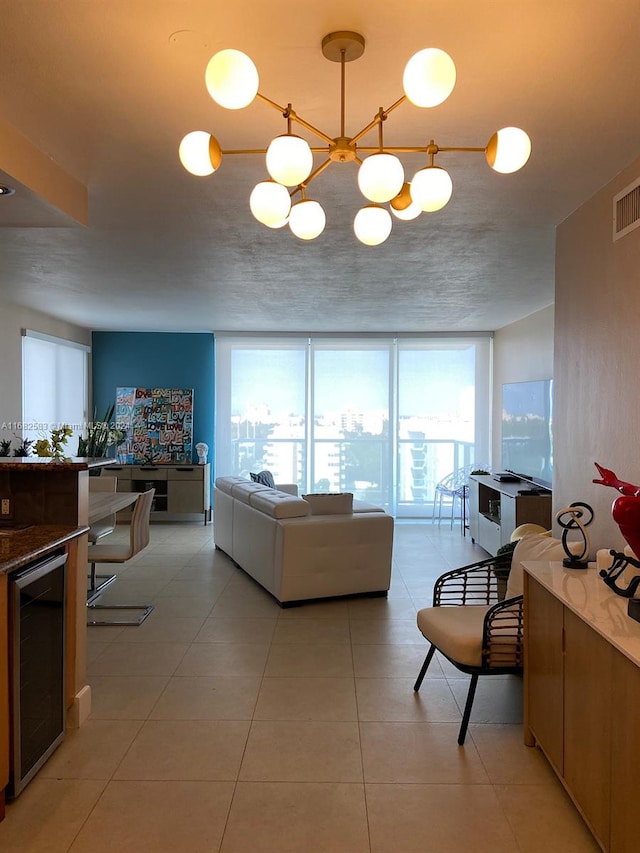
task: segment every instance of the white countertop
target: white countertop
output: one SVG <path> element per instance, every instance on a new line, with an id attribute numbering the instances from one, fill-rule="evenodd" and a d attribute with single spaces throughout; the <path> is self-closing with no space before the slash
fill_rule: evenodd
<path id="1" fill-rule="evenodd" d="M 640 624 L 627 615 L 628 600 L 616 594 L 606 585 L 595 567 L 582 570 L 564 568 L 561 562 L 531 562 L 522 564 L 525 572 L 532 577 L 634 663 L 640 667 Z M 631 566 L 625 574 L 631 577 L 639 572 Z M 626 579 L 621 584 L 626 587 Z"/>

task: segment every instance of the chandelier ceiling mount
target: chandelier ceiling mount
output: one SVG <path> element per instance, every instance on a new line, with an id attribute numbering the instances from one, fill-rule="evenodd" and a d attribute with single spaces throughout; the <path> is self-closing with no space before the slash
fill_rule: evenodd
<path id="1" fill-rule="evenodd" d="M 327 35 L 322 39 L 321 48 L 323 54 L 326 59 L 335 62 L 350 62 L 359 59 L 363 54 L 365 50 L 365 40 L 363 36 L 358 33 L 351 31 L 337 31 Z"/>

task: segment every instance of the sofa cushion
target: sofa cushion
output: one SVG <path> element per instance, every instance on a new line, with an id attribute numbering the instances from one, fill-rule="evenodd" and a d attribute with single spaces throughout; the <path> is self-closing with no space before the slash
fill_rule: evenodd
<path id="1" fill-rule="evenodd" d="M 238 476 L 225 476 L 216 478 L 215 483 L 215 488 L 229 495 L 232 495 L 233 488 L 236 484 L 249 482 L 246 479 Z"/>
<path id="2" fill-rule="evenodd" d="M 253 493 L 249 497 L 249 505 L 255 509 L 277 519 L 304 517 L 310 514 L 311 509 L 307 502 L 296 496 L 276 490 L 264 489 Z"/>
<path id="3" fill-rule="evenodd" d="M 309 503 L 311 510 L 311 515 L 342 515 L 351 514 L 353 510 L 353 493 L 314 493 L 301 496 Z"/>
<path id="4" fill-rule="evenodd" d="M 270 471 L 264 470 L 256 474 L 250 473 L 251 480 L 256 483 L 259 483 L 273 489 L 277 488 L 273 477 Z"/>
<path id="5" fill-rule="evenodd" d="M 234 499 L 246 504 L 249 505 L 251 496 L 256 492 L 265 491 L 270 491 L 267 487 L 261 484 L 252 482 L 249 480 L 241 480 L 233 485 L 231 494 Z"/>
<path id="6" fill-rule="evenodd" d="M 383 508 L 365 501 L 360 500 L 354 498 L 353 503 L 353 513 L 385 512 Z"/>

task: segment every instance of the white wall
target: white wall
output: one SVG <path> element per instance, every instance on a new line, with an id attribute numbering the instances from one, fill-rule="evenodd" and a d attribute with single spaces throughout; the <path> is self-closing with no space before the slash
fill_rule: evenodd
<path id="1" fill-rule="evenodd" d="M 503 384 L 509 382 L 527 381 L 553 378 L 554 348 L 554 306 L 550 306 L 499 330 L 494 334 L 493 353 L 492 463 L 493 470 L 499 470 L 501 466 L 501 389 Z"/>
<path id="2" fill-rule="evenodd" d="M 593 548 L 622 547 L 625 543 L 610 516 L 611 503 L 619 494 L 613 489 L 593 484 L 596 461 L 613 470 L 624 480 L 640 485 L 640 228 L 614 243 L 612 239 L 612 198 L 640 175 L 640 157 L 562 223 L 557 230 L 556 267 L 555 340 L 554 506 L 565 506 L 572 501 L 583 500 L 593 506 L 596 516 L 589 532 Z"/>
<path id="3" fill-rule="evenodd" d="M 43 313 L 0 300 L 0 438 L 12 439 L 15 434 L 20 434 L 19 430 L 13 429 L 12 424 L 21 421 L 22 415 L 22 340 L 21 329 L 26 328 L 88 345 L 92 344 L 90 331 L 57 319 Z"/>

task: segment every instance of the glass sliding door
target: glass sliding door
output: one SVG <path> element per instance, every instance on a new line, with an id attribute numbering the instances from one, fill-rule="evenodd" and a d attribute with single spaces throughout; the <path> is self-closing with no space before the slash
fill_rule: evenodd
<path id="1" fill-rule="evenodd" d="M 390 382 L 391 344 L 389 340 L 319 339 L 312 340 L 311 408 L 311 483 L 313 491 L 350 491 L 355 498 L 368 501 L 389 509 L 391 504 Z"/>

